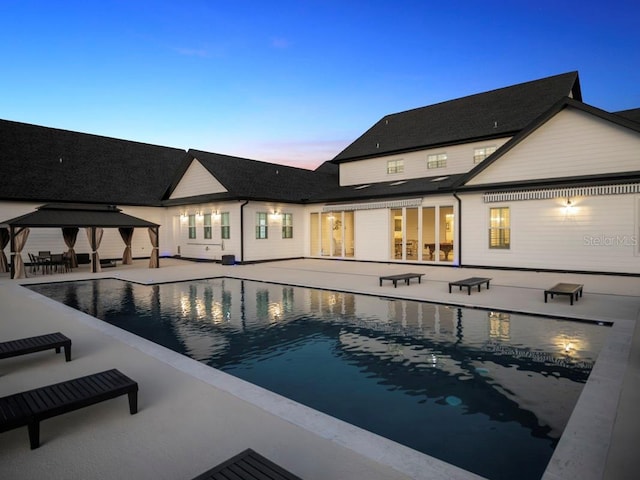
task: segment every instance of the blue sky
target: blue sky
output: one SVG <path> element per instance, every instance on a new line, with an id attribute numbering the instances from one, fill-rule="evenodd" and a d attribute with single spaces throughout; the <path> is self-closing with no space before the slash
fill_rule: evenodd
<path id="1" fill-rule="evenodd" d="M 195 149 L 311 168 L 334 157 L 384 115 L 569 71 L 579 70 L 584 102 L 611 112 L 640 107 L 640 5 L 636 0 L 575 0 L 341 1 L 144 0 L 58 1 L 0 0 L 0 53 L 3 65 L 0 81 L 0 118 L 186 149 Z"/>

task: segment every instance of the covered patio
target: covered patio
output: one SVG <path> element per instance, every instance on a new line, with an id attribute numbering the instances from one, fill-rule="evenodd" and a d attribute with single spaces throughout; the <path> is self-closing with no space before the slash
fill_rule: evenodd
<path id="1" fill-rule="evenodd" d="M 125 247 L 122 259 L 122 264 L 132 264 L 131 241 L 135 228 L 147 228 L 152 248 L 149 261 L 149 268 L 159 268 L 159 224 L 122 213 L 121 209 L 114 205 L 78 204 L 48 204 L 40 207 L 35 211 L 0 223 L 0 272 L 6 272 L 10 270 L 12 279 L 26 278 L 26 269 L 22 256 L 22 252 L 27 242 L 31 228 L 61 228 L 71 268 L 79 266 L 74 248 L 80 228 L 84 228 L 91 248 L 91 272 L 101 272 L 99 250 L 105 228 L 118 228 Z M 11 260 L 9 266 L 4 250 L 9 243 Z"/>

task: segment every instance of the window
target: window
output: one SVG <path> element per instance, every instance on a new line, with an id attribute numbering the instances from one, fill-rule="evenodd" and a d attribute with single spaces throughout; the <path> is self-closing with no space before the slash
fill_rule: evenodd
<path id="1" fill-rule="evenodd" d="M 292 213 L 284 213 L 282 217 L 282 238 L 293 238 L 293 234 Z"/>
<path id="2" fill-rule="evenodd" d="M 221 214 L 221 238 L 224 239 L 230 239 L 230 219 L 229 212 L 224 212 L 222 213 Z"/>
<path id="3" fill-rule="evenodd" d="M 428 155 L 427 162 L 427 168 L 430 169 L 438 168 L 442 168 L 446 167 L 447 159 L 447 153 L 441 153 L 439 154 L 432 154 Z"/>
<path id="4" fill-rule="evenodd" d="M 498 208 L 490 208 L 490 217 L 489 240 L 489 248 L 494 249 L 510 249 L 510 211 L 509 207 L 500 207 Z"/>
<path id="5" fill-rule="evenodd" d="M 401 158 L 397 160 L 391 160 L 387 161 L 387 174 L 391 174 L 402 173 L 404 170 L 404 162 Z"/>
<path id="6" fill-rule="evenodd" d="M 212 226 L 211 221 L 212 217 L 211 213 L 205 213 L 204 216 L 203 224 L 204 228 L 204 239 L 211 239 L 212 237 Z"/>
<path id="7" fill-rule="evenodd" d="M 482 162 L 486 158 L 496 151 L 497 147 L 495 146 L 487 146 L 489 147 L 474 148 L 474 155 L 473 160 L 475 164 Z"/>
<path id="8" fill-rule="evenodd" d="M 258 212 L 256 215 L 256 239 L 267 239 L 268 237 L 267 212 Z"/>
<path id="9" fill-rule="evenodd" d="M 191 239 L 195 239 L 196 237 L 196 221 L 195 214 L 190 214 L 188 217 L 188 238 Z"/>

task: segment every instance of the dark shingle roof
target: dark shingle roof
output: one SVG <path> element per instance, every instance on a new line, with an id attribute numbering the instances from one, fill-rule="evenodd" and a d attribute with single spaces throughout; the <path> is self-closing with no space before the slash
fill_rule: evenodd
<path id="1" fill-rule="evenodd" d="M 631 109 L 622 111 L 614 112 L 617 115 L 633 121 L 639 123 L 640 123 L 640 108 L 635 108 L 637 109 Z"/>
<path id="2" fill-rule="evenodd" d="M 239 199 L 304 203 L 315 194 L 328 188 L 332 188 L 338 184 L 337 173 L 327 173 L 231 156 L 190 149 L 188 153 L 189 157 L 197 159 L 229 192 L 209 195 L 202 195 L 197 198 L 166 200 L 166 205 L 183 203 L 189 201 L 209 201 Z M 179 173 L 171 190 L 176 186 L 184 171 Z"/>
<path id="3" fill-rule="evenodd" d="M 157 205 L 169 186 L 174 174 L 186 155 L 184 150 L 146 144 L 100 136 L 9 121 L 0 119 L 0 199 L 26 201 L 87 202 L 135 205 Z"/>
<path id="4" fill-rule="evenodd" d="M 334 188 L 325 190 L 313 196 L 310 200 L 314 202 L 339 202 L 364 201 L 376 199 L 405 197 L 426 195 L 442 193 L 451 193 L 452 187 L 465 174 L 454 174 L 456 175 L 416 178 L 403 180 L 389 181 L 367 184 L 343 186 L 335 186 Z"/>
<path id="5" fill-rule="evenodd" d="M 339 163 L 370 157 L 466 142 L 488 138 L 494 138 L 512 135 L 522 129 L 549 108 L 561 98 L 569 96 L 581 101 L 581 93 L 577 72 L 570 72 L 437 104 L 385 116 L 360 137 L 334 158 L 332 162 Z"/>

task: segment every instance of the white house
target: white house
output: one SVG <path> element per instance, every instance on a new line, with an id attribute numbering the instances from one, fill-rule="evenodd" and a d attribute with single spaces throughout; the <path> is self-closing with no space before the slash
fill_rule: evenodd
<path id="1" fill-rule="evenodd" d="M 202 261 L 219 261 L 230 256 L 242 263 L 304 257 L 411 263 L 640 274 L 640 109 L 612 114 L 583 103 L 577 72 L 570 72 L 383 117 L 332 160 L 313 171 L 195 150 L 187 151 L 0 120 L 0 224 L 50 203 L 116 205 L 125 213 L 159 226 L 159 257 L 175 256 Z M 62 251 L 68 248 L 58 228 L 33 228 L 22 251 Z M 125 245 L 115 229 L 106 229 L 99 250 L 101 258 L 120 258 Z M 136 229 L 130 246 L 134 259 L 152 255 L 148 235 Z M 75 252 L 91 251 L 88 239 L 79 234 Z M 4 231 L 0 243 L 5 254 L 11 253 Z"/>

